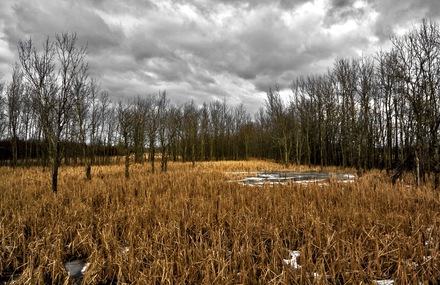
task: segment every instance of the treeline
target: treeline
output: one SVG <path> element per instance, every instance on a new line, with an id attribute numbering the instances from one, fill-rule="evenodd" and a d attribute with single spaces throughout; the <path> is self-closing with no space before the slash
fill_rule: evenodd
<path id="1" fill-rule="evenodd" d="M 356 167 L 360 169 L 379 168 L 390 169 L 403 162 L 408 165 L 418 163 L 421 173 L 434 173 L 437 181 L 439 172 L 440 80 L 440 33 L 438 24 L 430 20 L 425 20 L 406 34 L 391 38 L 392 48 L 388 51 L 378 51 L 375 55 L 352 59 L 338 57 L 327 73 L 302 76 L 292 79 L 291 94 L 285 99 L 277 87 L 268 91 L 265 104 L 253 118 L 248 114 L 243 104 L 233 107 L 225 101 L 215 101 L 197 105 L 191 101 L 179 106 L 170 102 L 165 91 L 116 102 L 110 100 L 109 94 L 100 90 L 99 83 L 89 76 L 85 47 L 78 46 L 76 34 L 58 34 L 53 41 L 48 38 L 38 50 L 30 38 L 18 44 L 20 62 L 14 66 L 11 82 L 2 84 L 3 89 L 0 107 L 0 133 L 3 140 L 0 144 L 0 159 L 5 159 L 14 166 L 31 162 L 51 166 L 55 192 L 57 171 L 60 163 L 76 163 L 86 165 L 90 171 L 90 165 L 109 162 L 108 157 L 125 155 L 128 176 L 131 156 L 136 163 L 150 162 L 153 173 L 155 160 L 160 160 L 161 170 L 166 172 L 168 160 L 191 161 L 258 158 L 274 159 L 285 164 L 336 165 Z"/>
<path id="2" fill-rule="evenodd" d="M 391 38 L 392 47 L 390 51 L 379 51 L 373 56 L 353 59 L 337 58 L 327 73 L 295 78 L 291 86 L 292 94 L 288 100 L 283 101 L 277 89 L 269 91 L 265 108 L 257 119 L 260 129 L 267 135 L 268 149 L 271 137 L 280 152 L 279 156 L 286 164 L 293 162 L 300 164 L 353 166 L 360 169 L 379 168 L 393 168 L 401 162 L 407 167 L 418 165 L 421 178 L 426 173 L 435 173 L 438 185 L 439 161 L 440 91 L 440 33 L 438 24 L 430 20 L 423 20 L 420 26 L 403 35 Z"/>

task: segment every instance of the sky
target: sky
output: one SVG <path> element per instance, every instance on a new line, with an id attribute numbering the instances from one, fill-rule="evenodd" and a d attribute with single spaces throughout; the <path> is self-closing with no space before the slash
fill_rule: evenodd
<path id="1" fill-rule="evenodd" d="M 251 116 L 264 105 L 265 93 L 274 86 L 287 90 L 294 78 L 301 75 L 322 73 L 331 67 L 337 57 L 356 57 L 362 55 L 372 55 L 380 49 L 387 49 L 390 45 L 390 37 L 404 33 L 426 17 L 440 22 L 440 0 L 203 0 L 37 0 L 0 0 L 0 72 L 3 82 L 10 82 L 13 63 L 18 61 L 17 43 L 30 37 L 40 48 L 44 39 L 65 32 L 76 32 L 81 45 L 87 45 L 90 74 L 101 84 L 101 88 L 116 100 L 157 93 L 166 90 L 169 98 L 175 104 L 182 104 L 193 100 L 197 104 L 221 99 L 233 106 L 243 103 Z"/>

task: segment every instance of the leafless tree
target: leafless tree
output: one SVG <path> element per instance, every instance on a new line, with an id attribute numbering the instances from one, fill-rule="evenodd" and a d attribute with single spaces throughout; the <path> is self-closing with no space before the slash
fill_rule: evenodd
<path id="1" fill-rule="evenodd" d="M 134 114 L 131 106 L 120 101 L 118 105 L 117 111 L 117 115 L 119 126 L 119 130 L 121 142 L 123 144 L 125 155 L 125 178 L 129 179 L 130 156 L 132 144 L 132 133 L 134 125 Z"/>
<path id="2" fill-rule="evenodd" d="M 11 138 L 12 156 L 13 154 L 12 163 L 13 167 L 17 166 L 18 156 L 18 136 L 20 119 L 21 115 L 24 90 L 23 78 L 23 74 L 18 63 L 13 66 L 12 80 L 8 87 L 6 94 L 6 98 L 9 132 Z"/>
<path id="3" fill-rule="evenodd" d="M 149 95 L 146 99 L 145 103 L 146 125 L 146 132 L 148 143 L 148 147 L 149 159 L 151 166 L 151 172 L 154 173 L 155 171 L 155 164 L 156 146 L 158 127 L 158 122 L 159 124 L 158 117 L 158 106 L 157 104 L 158 100 L 156 95 Z"/>
<path id="4" fill-rule="evenodd" d="M 81 76 L 76 79 L 73 85 L 73 92 L 72 96 L 74 96 L 73 114 L 74 122 L 77 127 L 74 131 L 74 135 L 79 138 L 79 143 L 81 146 L 81 161 L 84 166 L 85 164 L 85 170 L 86 178 L 90 180 L 91 178 L 91 162 L 89 158 L 88 153 L 87 135 L 89 128 L 89 123 L 90 115 L 89 117 L 90 107 L 92 100 L 91 95 L 96 93 L 98 87 L 95 81 L 91 80 L 89 82 L 88 73 L 82 73 Z"/>
<path id="5" fill-rule="evenodd" d="M 7 123 L 5 111 L 5 99 L 3 96 L 4 82 L 1 82 L 0 80 L 0 139 L 1 138 L 5 136 L 5 131 L 7 127 Z M 1 80 L 3 76 L 1 73 L 0 75 L 0 79 Z"/>
<path id="6" fill-rule="evenodd" d="M 197 156 L 196 150 L 198 134 L 199 130 L 199 111 L 197 107 L 193 101 L 191 101 L 183 106 L 182 121 L 182 132 L 183 148 L 182 152 L 184 161 L 187 161 L 189 156 L 194 168 Z"/>
<path id="7" fill-rule="evenodd" d="M 172 126 L 170 124 L 171 116 L 170 102 L 166 94 L 166 90 L 160 93 L 157 101 L 158 115 L 157 120 L 158 118 L 158 132 L 159 146 L 161 153 L 161 171 L 163 172 L 167 171 L 168 159 L 168 150 L 170 142 L 169 139 L 173 137 L 168 134 L 171 130 Z"/>
<path id="8" fill-rule="evenodd" d="M 440 96 L 439 92 L 440 86 L 440 30 L 438 24 L 430 20 L 424 19 L 419 28 L 415 28 L 407 34 L 392 39 L 393 49 L 397 57 L 398 62 L 396 75 L 398 80 L 402 83 L 401 93 L 409 103 L 411 113 L 414 118 L 414 123 L 413 127 L 415 135 L 416 145 L 419 150 L 418 156 L 427 164 L 424 169 L 433 169 L 435 174 L 435 185 L 436 189 L 440 185 L 439 144 L 438 132 L 440 125 Z M 419 184 L 420 177 L 417 177 L 417 184 Z M 417 164 L 417 168 L 421 167 Z"/>
<path id="9" fill-rule="evenodd" d="M 290 113 L 286 105 L 281 97 L 278 87 L 276 87 L 275 90 L 270 89 L 267 93 L 266 105 L 266 109 L 267 117 L 270 122 L 273 131 L 272 136 L 274 142 L 279 148 L 281 153 L 281 157 L 283 162 L 286 168 L 290 163 L 290 157 L 292 149 L 292 129 L 293 129 L 291 124 L 293 120 L 290 119 Z"/>
<path id="10" fill-rule="evenodd" d="M 63 33 L 55 36 L 55 40 L 51 41 L 48 37 L 44 43 L 41 51 L 37 51 L 36 47 L 30 38 L 24 41 L 20 41 L 18 46 L 20 62 L 24 73 L 24 77 L 30 86 L 34 105 L 44 136 L 48 143 L 48 152 L 51 163 L 52 185 L 52 192 L 57 193 L 58 171 L 61 161 L 61 139 L 67 125 L 72 115 L 72 110 L 75 103 L 75 96 L 73 96 L 73 88 L 76 82 L 85 76 L 88 70 L 88 66 L 85 61 L 86 51 L 86 47 L 79 47 L 77 44 L 77 38 L 76 34 Z"/>

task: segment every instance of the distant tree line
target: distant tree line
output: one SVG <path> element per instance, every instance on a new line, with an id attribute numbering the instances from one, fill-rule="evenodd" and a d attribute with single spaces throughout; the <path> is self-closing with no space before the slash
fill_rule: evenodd
<path id="1" fill-rule="evenodd" d="M 64 164 L 77 164 L 85 166 L 87 178 L 91 178 L 91 165 L 111 163 L 113 157 L 125 157 L 126 173 L 128 178 L 130 163 L 151 163 L 151 171 L 155 173 L 155 162 L 159 159 L 161 171 L 166 171 L 168 160 L 194 163 L 198 161 L 255 158 L 274 159 L 284 164 L 334 165 L 364 169 L 376 168 L 391 169 L 404 162 L 408 164 L 417 163 L 422 180 L 425 173 L 433 173 L 438 186 L 440 169 L 439 147 L 440 107 L 440 32 L 438 24 L 430 20 L 423 20 L 421 24 L 402 36 L 393 37 L 391 51 L 379 51 L 374 56 L 350 59 L 338 58 L 326 73 L 303 76 L 292 79 L 290 95 L 285 98 L 277 86 L 267 92 L 265 104 L 253 118 L 247 112 L 243 104 L 233 107 L 225 101 L 217 100 L 198 105 L 191 101 L 178 105 L 171 103 L 165 91 L 116 102 L 112 101 L 108 93 L 101 91 L 99 83 L 89 76 L 85 47 L 78 46 L 76 33 L 56 35 L 54 40 L 48 38 L 38 50 L 31 38 L 18 43 L 19 63 L 14 65 L 11 82 L 1 84 L 0 117 L 0 160 L 9 165 L 41 165 L 50 167 L 52 175 L 52 186 L 55 193 L 59 165 Z"/>

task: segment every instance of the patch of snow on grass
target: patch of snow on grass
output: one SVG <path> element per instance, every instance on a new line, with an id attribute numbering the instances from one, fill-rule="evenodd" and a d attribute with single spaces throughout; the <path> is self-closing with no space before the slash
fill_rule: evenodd
<path id="1" fill-rule="evenodd" d="M 393 285 L 395 284 L 394 280 L 374 280 L 374 282 L 373 280 L 374 284 L 381 285 Z"/>
<path id="2" fill-rule="evenodd" d="M 302 267 L 298 264 L 298 259 L 300 255 L 300 252 L 298 251 L 292 251 L 290 252 L 291 256 L 291 259 L 283 259 L 283 261 L 286 265 L 291 266 L 295 269 L 298 269 Z"/>

